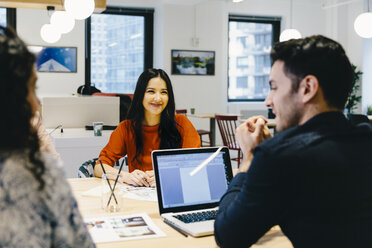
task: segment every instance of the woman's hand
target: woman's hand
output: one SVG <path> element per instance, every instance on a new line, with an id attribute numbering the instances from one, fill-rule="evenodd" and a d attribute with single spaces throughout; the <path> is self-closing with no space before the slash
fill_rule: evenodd
<path id="1" fill-rule="evenodd" d="M 145 172 L 137 169 L 130 173 L 125 173 L 120 176 L 123 178 L 124 183 L 126 183 L 135 186 L 140 186 L 153 187 L 151 183 L 152 181 L 152 180 L 148 174 Z"/>
<path id="2" fill-rule="evenodd" d="M 147 171 L 145 172 L 149 177 L 150 178 L 148 182 L 149 182 L 151 188 L 152 187 L 156 187 L 156 184 L 154 172 L 152 169 L 151 171 Z"/>

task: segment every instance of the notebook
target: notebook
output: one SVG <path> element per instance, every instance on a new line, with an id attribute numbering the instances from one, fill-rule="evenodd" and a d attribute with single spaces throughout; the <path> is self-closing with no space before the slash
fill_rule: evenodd
<path id="1" fill-rule="evenodd" d="M 222 196 L 226 191 L 231 180 L 233 178 L 229 151 L 227 147 L 223 147 L 217 155 L 212 160 L 191 177 L 190 173 L 197 167 L 217 151 L 219 147 L 212 147 L 208 148 L 184 149 L 158 150 L 152 151 L 152 159 L 156 182 L 159 210 L 160 214 L 164 221 L 177 229 L 196 237 L 210 235 L 214 233 L 214 221 L 218 208 L 219 202 Z"/>

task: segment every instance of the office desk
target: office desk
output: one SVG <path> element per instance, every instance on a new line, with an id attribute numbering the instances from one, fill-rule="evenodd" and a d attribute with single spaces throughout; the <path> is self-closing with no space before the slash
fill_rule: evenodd
<path id="1" fill-rule="evenodd" d="M 89 197 L 81 196 L 82 193 L 92 188 L 100 185 L 102 179 L 94 178 L 73 178 L 68 180 L 79 205 L 79 208 L 84 218 L 91 218 L 100 216 L 117 215 L 125 215 L 146 212 L 157 226 L 166 233 L 167 237 L 158 238 L 127 241 L 122 242 L 102 243 L 97 245 L 97 247 L 128 247 L 155 248 L 159 247 L 164 248 L 184 248 L 182 247 L 192 248 L 196 247 L 198 248 L 217 247 L 213 236 L 201 237 L 202 238 L 185 237 L 163 222 L 159 216 L 157 203 L 153 202 L 134 200 L 125 198 L 125 205 L 124 210 L 114 214 L 106 213 L 101 207 L 100 197 Z M 260 248 L 267 248 L 271 247 L 280 248 L 287 248 L 292 247 L 291 243 L 288 240 L 281 232 L 278 228 L 274 228 L 263 237 L 260 240 L 257 244 L 251 247 Z"/>
<path id="2" fill-rule="evenodd" d="M 63 169 L 67 178 L 76 178 L 78 174 L 78 168 L 86 161 L 97 157 L 102 149 L 108 142 L 112 131 L 103 131 L 101 136 L 94 136 L 93 130 L 86 130 L 83 128 L 64 128 L 64 132 L 62 134 L 59 129 L 54 131 L 51 135 L 52 140 L 57 151 L 60 155 L 63 162 Z M 48 133 L 52 131 L 52 129 L 47 129 Z"/>

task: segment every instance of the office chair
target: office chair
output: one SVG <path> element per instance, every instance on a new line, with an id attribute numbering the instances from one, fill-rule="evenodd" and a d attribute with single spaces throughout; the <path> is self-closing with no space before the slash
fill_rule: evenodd
<path id="1" fill-rule="evenodd" d="M 201 129 L 197 129 L 197 131 L 200 137 L 201 145 L 202 147 L 206 147 L 202 144 L 204 143 L 208 145 L 205 146 L 210 146 L 211 144 L 212 137 L 211 136 L 211 132 L 206 130 Z M 187 114 L 187 109 L 178 109 L 177 111 L 176 109 L 176 114 L 180 114 L 185 115 Z M 203 141 L 203 135 L 207 135 L 209 139 L 209 141 Z"/>
<path id="2" fill-rule="evenodd" d="M 78 172 L 78 178 L 83 178 L 94 177 L 94 168 L 98 159 L 99 158 L 94 158 L 85 162 L 79 167 Z M 118 168 L 120 167 L 119 160 L 120 162 L 120 158 L 117 162 L 116 160 L 114 167 Z M 124 165 L 128 165 L 128 158 L 126 155 L 124 158 Z"/>
<path id="3" fill-rule="evenodd" d="M 242 155 L 241 150 L 235 138 L 235 131 L 237 127 L 237 121 L 238 117 L 237 115 L 231 116 L 233 115 L 215 115 L 216 120 L 220 131 L 223 143 L 223 145 L 228 147 L 231 150 L 235 150 L 238 152 L 238 156 L 235 158 L 231 158 L 231 160 L 237 161 L 238 165 L 237 165 L 239 169 L 241 156 Z"/>
<path id="4" fill-rule="evenodd" d="M 94 177 L 94 167 L 98 159 L 99 158 L 93 158 L 93 159 L 86 161 L 79 167 L 78 172 L 78 176 L 79 178 L 83 178 Z"/>
<path id="5" fill-rule="evenodd" d="M 187 114 L 187 109 L 178 109 L 177 111 L 176 109 L 176 114 L 180 114 L 185 115 Z"/>

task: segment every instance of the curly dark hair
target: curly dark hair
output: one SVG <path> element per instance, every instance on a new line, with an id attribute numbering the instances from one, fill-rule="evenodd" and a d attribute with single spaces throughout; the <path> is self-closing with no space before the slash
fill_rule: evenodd
<path id="1" fill-rule="evenodd" d="M 141 165 L 141 161 L 138 160 L 138 156 L 143 152 L 142 127 L 142 123 L 144 119 L 144 114 L 143 99 L 149 81 L 153 78 L 160 77 L 165 81 L 168 93 L 168 103 L 161 115 L 159 127 L 160 149 L 178 148 L 182 147 L 182 138 L 177 128 L 178 124 L 175 119 L 175 103 L 173 90 L 171 82 L 166 72 L 160 69 L 147 69 L 139 76 L 131 105 L 126 118 L 132 121 L 132 128 L 134 132 L 136 147 L 136 154 L 132 162 L 135 160 Z"/>
<path id="2" fill-rule="evenodd" d="M 34 69 L 35 57 L 27 48 L 25 44 L 11 28 L 0 27 L 0 112 L 2 116 L 2 120 L 0 123 L 0 130 L 2 130 L 2 137 L 0 140 L 0 150 L 10 153 L 26 153 L 30 162 L 25 164 L 35 177 L 39 183 L 39 190 L 43 189 L 44 183 L 42 176 L 45 170 L 44 165 L 40 158 L 39 147 L 39 141 L 36 130 L 31 123 L 33 113 L 31 105 L 27 99 L 29 92 L 29 86 Z"/>
<path id="3" fill-rule="evenodd" d="M 313 75 L 318 78 L 319 84 L 323 91 L 325 100 L 327 101 L 328 105 L 339 109 L 343 109 L 352 88 L 353 80 L 353 70 L 350 62 L 342 46 L 335 41 L 321 35 L 315 35 L 299 39 L 293 39 L 288 41 L 275 44 L 271 52 L 271 58 L 273 63 L 278 60 L 284 62 L 284 69 L 287 76 L 291 78 L 293 91 L 297 91 L 299 84 L 304 77 L 308 75 Z"/>

